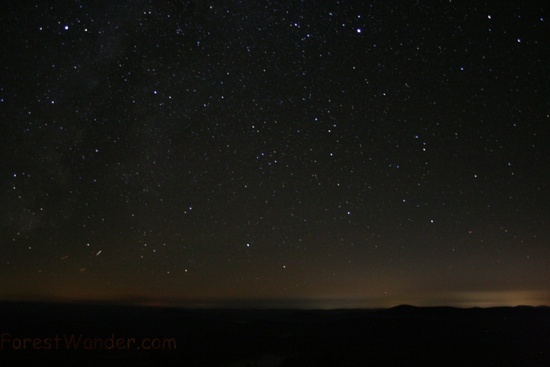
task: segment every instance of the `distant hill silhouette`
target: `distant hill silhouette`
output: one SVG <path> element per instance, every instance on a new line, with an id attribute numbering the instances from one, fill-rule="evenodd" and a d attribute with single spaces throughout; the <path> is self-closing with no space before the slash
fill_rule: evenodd
<path id="1" fill-rule="evenodd" d="M 176 366 L 180 367 L 209 366 L 411 366 L 550 366 L 550 308 L 524 306 L 487 308 L 417 307 L 405 305 L 379 310 L 219 310 L 139 307 L 111 305 L 32 303 L 0 302 L 0 323 L 3 347 L 0 356 L 0 366 Z M 113 336 L 124 340 L 165 339 L 175 341 L 175 348 L 158 350 L 139 348 L 45 349 L 21 348 L 19 343 L 25 338 L 44 343 L 45 338 L 57 336 L 79 336 L 98 341 L 106 347 Z"/>

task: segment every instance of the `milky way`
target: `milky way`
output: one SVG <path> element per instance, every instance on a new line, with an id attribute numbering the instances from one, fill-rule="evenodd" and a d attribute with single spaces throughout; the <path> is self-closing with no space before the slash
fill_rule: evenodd
<path id="1" fill-rule="evenodd" d="M 1 16 L 0 143 L 0 298 L 5 299 L 64 299 L 210 306 L 323 307 L 376 307 L 407 303 L 422 305 L 505 305 L 550 303 L 550 236 L 549 155 L 550 128 L 547 9 L 539 2 L 491 3 L 478 1 L 396 2 L 158 1 L 107 1 L 11 2 L 5 5 Z"/>

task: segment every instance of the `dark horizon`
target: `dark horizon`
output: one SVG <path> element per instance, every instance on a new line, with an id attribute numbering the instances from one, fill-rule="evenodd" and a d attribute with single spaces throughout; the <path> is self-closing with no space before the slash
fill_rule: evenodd
<path id="1" fill-rule="evenodd" d="M 326 299 L 322 300 L 304 299 L 288 299 L 284 300 L 270 299 L 206 299 L 200 300 L 192 299 L 159 299 L 131 296 L 108 299 L 61 298 L 49 297 L 26 297 L 6 299 L 0 299 L 0 303 L 19 303 L 60 305 L 65 304 L 100 306 L 147 307 L 190 309 L 207 309 L 266 310 L 361 310 L 389 309 L 404 306 L 409 306 L 417 308 L 455 308 L 462 309 L 477 308 L 550 307 L 550 302 L 544 300 L 545 293 L 539 292 L 522 292 L 533 296 L 529 302 L 529 298 L 522 298 L 527 301 L 498 302 L 494 299 L 502 299 L 502 297 L 487 297 L 484 301 L 462 300 L 446 301 L 436 300 L 429 301 L 419 300 L 415 302 L 404 302 L 382 303 L 366 299 Z"/>
<path id="2" fill-rule="evenodd" d="M 227 367 L 289 367 L 308 366 L 333 367 L 422 365 L 427 366 L 475 366 L 500 365 L 523 367 L 547 366 L 550 356 L 548 348 L 550 307 L 468 308 L 430 307 L 422 308 L 403 305 L 389 309 L 197 309 L 146 307 L 115 305 L 16 303 L 0 302 L 1 363 L 11 366 L 99 366 L 113 367 L 142 365 L 152 366 Z"/>

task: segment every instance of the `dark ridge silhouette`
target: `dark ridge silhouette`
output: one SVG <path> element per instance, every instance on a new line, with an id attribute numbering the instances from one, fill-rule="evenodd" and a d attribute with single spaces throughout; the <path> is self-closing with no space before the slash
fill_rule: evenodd
<path id="1" fill-rule="evenodd" d="M 275 310 L 197 309 L 161 308 L 116 305 L 35 303 L 29 302 L 0 302 L 0 330 L 2 344 L 0 366 L 190 366 L 264 366 L 411 366 L 550 366 L 550 308 L 529 306 L 484 308 L 418 307 L 403 305 L 388 309 L 370 310 Z M 67 348 L 63 341 L 72 336 L 96 343 L 93 348 Z M 172 348 L 145 349 L 139 342 L 147 340 L 167 340 L 175 343 Z M 127 341 L 136 339 L 137 343 L 125 348 L 111 348 L 110 343 L 118 340 Z M 46 348 L 48 337 L 52 343 L 54 337 L 60 337 L 60 348 Z"/>
<path id="2" fill-rule="evenodd" d="M 414 309 L 418 308 L 418 307 L 411 305 L 407 304 L 403 304 L 401 305 L 395 306 L 389 309 L 392 310 L 401 310 Z"/>

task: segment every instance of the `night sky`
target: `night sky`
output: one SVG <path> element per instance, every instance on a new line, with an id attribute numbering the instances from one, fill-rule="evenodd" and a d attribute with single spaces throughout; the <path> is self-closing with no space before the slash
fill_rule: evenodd
<path id="1" fill-rule="evenodd" d="M 544 2 L 428 1 L 13 1 L 2 1 L 0 20 L 0 300 L 72 300 L 203 307 L 389 307 L 397 304 L 471 306 L 550 304 L 550 163 L 549 21 Z"/>

